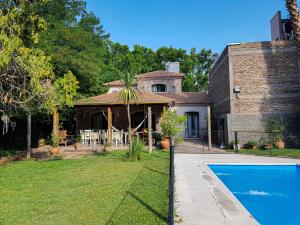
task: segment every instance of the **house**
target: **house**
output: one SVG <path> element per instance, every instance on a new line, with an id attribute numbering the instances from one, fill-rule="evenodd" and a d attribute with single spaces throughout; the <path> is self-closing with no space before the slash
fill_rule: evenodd
<path id="1" fill-rule="evenodd" d="M 288 120 L 289 131 L 299 135 L 300 109 L 299 105 L 300 99 L 300 87 L 299 83 L 300 73 L 299 61 L 297 59 L 297 49 L 294 42 L 286 41 L 273 41 L 271 42 L 262 42 L 235 44 L 228 45 L 215 63 L 209 77 L 209 97 L 213 104 L 212 114 L 213 122 L 214 140 L 220 144 L 231 142 L 234 138 L 234 131 L 239 131 L 239 140 L 243 143 L 252 139 L 258 140 L 262 135 L 265 130 L 265 123 L 266 119 L 278 115 Z"/>
<path id="2" fill-rule="evenodd" d="M 295 40 L 295 37 L 292 23 L 291 19 L 282 19 L 281 12 L 282 11 L 278 11 L 273 17 L 270 22 L 271 30 L 271 40 L 274 41 L 287 40 L 291 40 L 289 41 Z"/>
<path id="3" fill-rule="evenodd" d="M 166 107 L 172 108 L 182 115 L 187 115 L 188 119 L 185 125 L 185 129 L 181 134 L 184 138 L 203 139 L 207 139 L 207 109 L 210 104 L 207 93 L 201 92 L 182 92 L 182 81 L 185 75 L 179 72 L 179 62 L 168 62 L 165 70 L 154 71 L 138 75 L 136 78 L 136 84 L 135 88 L 139 91 L 139 96 L 138 100 L 131 103 L 131 122 L 132 128 L 139 130 L 143 128 L 148 128 L 147 115 L 151 114 L 151 125 L 152 130 L 161 130 L 159 125 L 162 111 Z M 123 87 L 123 82 L 121 79 L 105 84 L 108 88 L 108 93 L 80 100 L 75 103 L 76 112 L 76 131 L 88 129 L 108 129 L 112 126 L 120 130 L 127 130 L 128 124 L 127 113 L 126 108 L 123 102 L 119 100 L 118 93 Z"/>

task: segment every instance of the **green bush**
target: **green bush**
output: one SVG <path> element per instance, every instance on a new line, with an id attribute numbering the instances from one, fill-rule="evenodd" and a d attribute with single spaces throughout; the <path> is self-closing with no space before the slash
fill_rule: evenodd
<path id="1" fill-rule="evenodd" d="M 257 146 L 257 142 L 253 140 L 249 140 L 245 145 L 245 147 L 250 149 L 256 147 Z"/>
<path id="2" fill-rule="evenodd" d="M 269 118 L 266 122 L 266 131 L 268 132 L 269 140 L 273 143 L 277 141 L 284 141 L 284 136 L 287 129 L 287 124 L 285 120 L 282 117 L 278 116 L 274 116 L 276 117 Z"/>
<path id="3" fill-rule="evenodd" d="M 163 136 L 166 137 L 175 137 L 177 133 L 183 130 L 183 125 L 187 118 L 185 115 L 178 115 L 176 111 L 168 109 L 166 110 L 164 110 L 162 114 L 162 120 L 160 124 Z"/>
<path id="4" fill-rule="evenodd" d="M 141 153 L 143 149 L 145 144 L 143 140 L 138 138 L 133 138 L 132 147 L 131 160 L 135 161 L 140 160 L 141 156 Z"/>

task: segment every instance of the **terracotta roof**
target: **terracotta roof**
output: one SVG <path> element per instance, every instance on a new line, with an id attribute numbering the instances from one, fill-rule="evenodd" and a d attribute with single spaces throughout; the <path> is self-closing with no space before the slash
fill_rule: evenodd
<path id="1" fill-rule="evenodd" d="M 165 77 L 184 77 L 184 74 L 183 73 L 171 72 L 160 70 L 156 71 L 155 71 L 142 74 L 138 75 L 138 78 L 148 78 Z"/>
<path id="2" fill-rule="evenodd" d="M 158 95 L 165 97 L 170 98 L 175 100 L 175 104 L 198 104 L 209 105 L 210 103 L 208 98 L 208 94 L 204 92 L 182 92 L 180 93 L 155 93 Z"/>
<path id="3" fill-rule="evenodd" d="M 75 105 L 79 106 L 80 105 L 111 105 L 124 104 L 118 97 L 118 92 L 113 92 L 115 93 L 109 93 L 101 95 L 83 99 L 75 102 Z M 130 104 L 168 104 L 174 102 L 174 100 L 163 96 L 151 93 L 145 92 L 139 92 L 139 98 L 135 101 Z"/>
<path id="4" fill-rule="evenodd" d="M 184 74 L 182 73 L 171 72 L 160 70 L 156 71 L 154 71 L 137 75 L 137 79 L 148 78 L 160 78 L 173 77 L 177 77 L 181 78 L 184 77 Z M 104 84 L 104 85 L 109 86 L 121 86 L 123 85 L 123 81 L 121 80 L 117 80 L 115 81 L 109 82 Z"/>
<path id="5" fill-rule="evenodd" d="M 117 81 L 107 82 L 109 83 L 104 83 L 104 85 L 109 86 L 123 86 L 124 83 L 123 80 L 115 80 Z"/>

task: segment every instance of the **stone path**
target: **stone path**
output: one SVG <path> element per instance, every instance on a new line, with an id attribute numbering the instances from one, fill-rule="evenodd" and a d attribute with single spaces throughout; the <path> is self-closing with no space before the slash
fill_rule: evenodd
<path id="1" fill-rule="evenodd" d="M 201 154 L 205 153 L 207 154 L 214 153 L 212 154 L 219 153 L 228 153 L 223 149 L 221 149 L 213 146 L 210 152 L 207 144 L 196 140 L 194 141 L 188 141 L 181 143 L 177 144 L 175 150 L 176 153 L 193 154 Z"/>
<path id="2" fill-rule="evenodd" d="M 177 220 L 178 225 L 222 225 L 226 224 L 231 225 L 247 225 L 258 224 L 256 221 L 243 206 L 207 166 L 208 163 L 230 163 L 253 164 L 265 164 L 284 163 L 291 164 L 300 163 L 300 160 L 293 159 L 279 158 L 263 157 L 243 155 L 227 154 L 175 154 L 175 200 Z"/>

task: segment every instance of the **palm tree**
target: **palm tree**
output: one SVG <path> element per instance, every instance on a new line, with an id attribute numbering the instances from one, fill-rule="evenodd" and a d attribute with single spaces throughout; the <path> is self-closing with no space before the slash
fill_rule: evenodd
<path id="1" fill-rule="evenodd" d="M 130 107 L 130 103 L 137 100 L 138 98 L 138 91 L 134 88 L 135 80 L 135 75 L 132 73 L 127 72 L 123 73 L 120 73 L 120 76 L 124 83 L 124 87 L 122 88 L 118 94 L 119 99 L 123 101 L 127 106 L 128 125 L 129 139 L 129 157 L 131 157 L 132 149 L 132 137 L 131 124 Z"/>
<path id="2" fill-rule="evenodd" d="M 299 10 L 297 4 L 297 0 L 286 0 L 286 8 L 288 9 L 292 22 L 295 35 L 296 44 L 299 49 L 300 47 L 300 21 Z M 300 55 L 299 50 L 298 51 L 298 55 Z"/>

